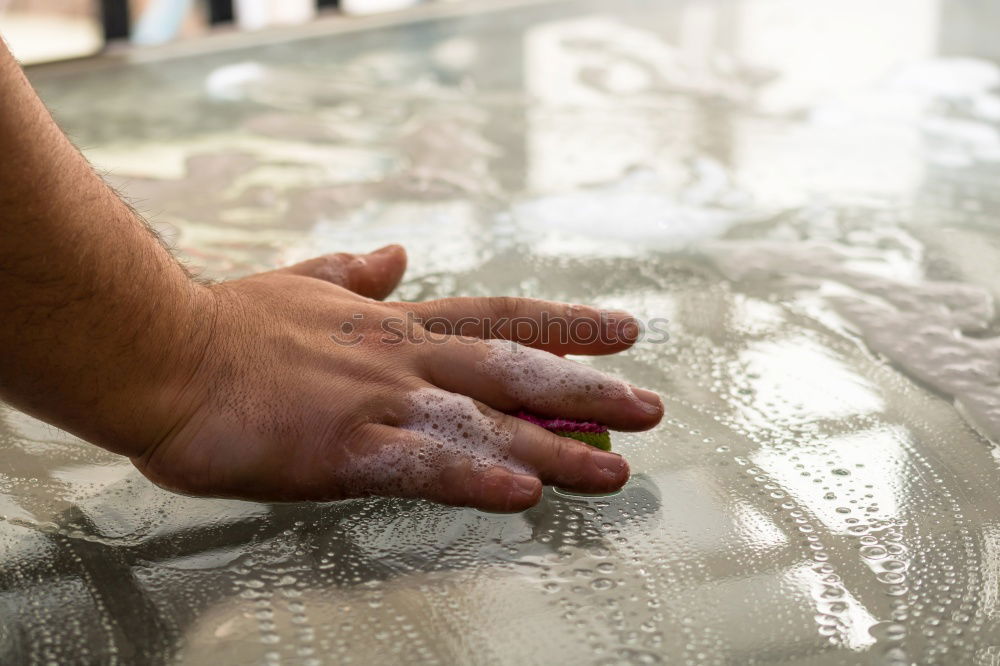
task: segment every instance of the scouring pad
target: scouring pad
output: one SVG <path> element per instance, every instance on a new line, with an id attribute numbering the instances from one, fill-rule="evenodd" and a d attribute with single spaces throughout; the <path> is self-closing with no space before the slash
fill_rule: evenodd
<path id="1" fill-rule="evenodd" d="M 593 422 L 584 422 L 565 419 L 550 419 L 542 417 L 523 411 L 518 411 L 515 416 L 544 428 L 557 435 L 574 439 L 594 447 L 607 451 L 611 450 L 610 434 L 607 427 Z"/>

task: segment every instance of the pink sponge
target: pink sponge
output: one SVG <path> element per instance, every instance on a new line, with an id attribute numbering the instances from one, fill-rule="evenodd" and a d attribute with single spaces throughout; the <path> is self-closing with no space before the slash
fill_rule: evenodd
<path id="1" fill-rule="evenodd" d="M 571 438 L 603 450 L 610 451 L 611 447 L 610 435 L 607 427 L 593 422 L 584 422 L 558 418 L 553 420 L 523 411 L 518 411 L 515 416 L 544 428 L 557 435 Z"/>

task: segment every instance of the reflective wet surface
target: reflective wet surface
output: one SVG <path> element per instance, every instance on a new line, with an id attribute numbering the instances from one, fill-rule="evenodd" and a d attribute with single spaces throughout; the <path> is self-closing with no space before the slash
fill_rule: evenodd
<path id="1" fill-rule="evenodd" d="M 245 663 L 810 663 L 1000 663 L 1000 465 L 992 440 L 1000 439 L 1000 346 L 994 300 L 1000 295 L 1000 67 L 994 28 L 1000 13 L 988 2 L 721 0 L 680 2 L 562 2 L 63 75 L 38 75 L 35 83 L 71 136 L 191 262 L 212 277 L 230 277 L 318 254 L 402 242 L 411 252 L 411 273 L 398 294 L 407 299 L 486 294 L 526 295 L 628 308 L 651 323 L 645 340 L 629 353 L 591 362 L 665 396 L 668 418 L 655 432 L 614 437 L 635 473 L 621 494 L 598 499 L 548 492 L 538 507 L 511 517 L 386 498 L 321 505 L 271 505 L 186 498 L 156 489 L 125 462 L 4 407 L 0 414 L 0 653 L 4 662 Z"/>

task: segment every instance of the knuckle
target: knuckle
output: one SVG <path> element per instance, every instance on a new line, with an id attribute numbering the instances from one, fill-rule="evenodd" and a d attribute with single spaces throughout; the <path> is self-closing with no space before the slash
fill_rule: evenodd
<path id="1" fill-rule="evenodd" d="M 428 333 L 439 335 L 448 334 L 451 330 L 449 313 L 451 309 L 448 298 L 420 303 L 411 303 L 405 302 L 384 304 L 393 312 L 396 317 L 407 324 L 407 329 L 421 339 L 426 337 Z"/>
<path id="2" fill-rule="evenodd" d="M 461 506 L 469 504 L 474 497 L 477 485 L 475 476 L 472 472 L 471 467 L 466 461 L 455 461 L 454 463 L 441 469 L 438 475 L 438 483 L 434 485 L 432 492 L 435 499 L 452 505 Z"/>
<path id="3" fill-rule="evenodd" d="M 556 463 L 564 474 L 570 478 L 575 479 L 579 478 L 584 472 L 586 463 L 589 457 L 589 451 L 586 450 L 586 445 L 571 439 L 552 434 L 552 437 L 556 440 L 557 452 Z"/>
<path id="4" fill-rule="evenodd" d="M 336 264 L 340 265 L 347 264 L 354 258 L 354 254 L 343 252 L 338 252 L 330 254 L 324 256 L 329 264 Z"/>
<path id="5" fill-rule="evenodd" d="M 554 448 L 554 452 L 555 462 L 561 467 L 567 467 L 570 463 L 574 461 L 574 456 L 575 452 L 566 440 L 567 439 L 551 433 L 551 441 Z"/>
<path id="6" fill-rule="evenodd" d="M 314 277 L 329 282 L 340 285 L 345 284 L 347 279 L 346 266 L 346 261 L 342 258 L 351 256 L 340 253 L 336 254 L 324 255 L 308 262 L 308 271 Z"/>
<path id="7" fill-rule="evenodd" d="M 522 419 L 499 412 L 492 412 L 498 415 L 498 420 L 500 427 L 510 433 L 511 441 L 519 441 L 524 439 L 530 432 L 526 430 L 526 426 L 530 426 L 531 424 Z M 490 414 L 480 408 L 483 413 L 489 416 Z"/>
<path id="8" fill-rule="evenodd" d="M 441 370 L 442 357 L 441 342 L 447 345 L 447 341 L 440 340 L 440 336 L 429 332 L 419 325 L 417 325 L 412 329 L 410 342 L 407 346 L 407 350 L 413 362 L 411 367 L 420 374 L 433 377 Z"/>

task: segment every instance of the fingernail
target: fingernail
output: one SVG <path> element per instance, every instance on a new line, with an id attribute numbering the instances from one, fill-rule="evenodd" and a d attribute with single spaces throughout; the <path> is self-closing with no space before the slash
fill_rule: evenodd
<path id="1" fill-rule="evenodd" d="M 371 252 L 368 254 L 375 255 L 387 254 L 392 251 L 393 251 L 396 246 L 395 244 L 390 244 L 385 246 Z"/>
<path id="2" fill-rule="evenodd" d="M 660 397 L 654 392 L 636 387 L 632 387 L 632 394 L 642 403 L 641 407 L 646 411 L 650 413 L 659 413 L 663 411 L 663 406 Z"/>
<path id="3" fill-rule="evenodd" d="M 619 455 L 611 453 L 601 453 L 592 455 L 595 464 L 598 469 L 613 476 L 618 476 L 623 470 L 627 468 L 627 464 L 624 458 Z"/>
<path id="4" fill-rule="evenodd" d="M 532 496 L 536 493 L 539 483 L 538 478 L 528 475 L 516 475 L 514 478 L 514 489 L 519 494 L 527 496 Z"/>
<path id="5" fill-rule="evenodd" d="M 637 321 L 634 316 L 627 312 L 623 311 L 603 311 L 601 315 L 605 325 L 605 332 L 613 337 L 615 341 L 622 340 L 632 341 L 638 338 L 639 334 L 639 327 Z"/>

